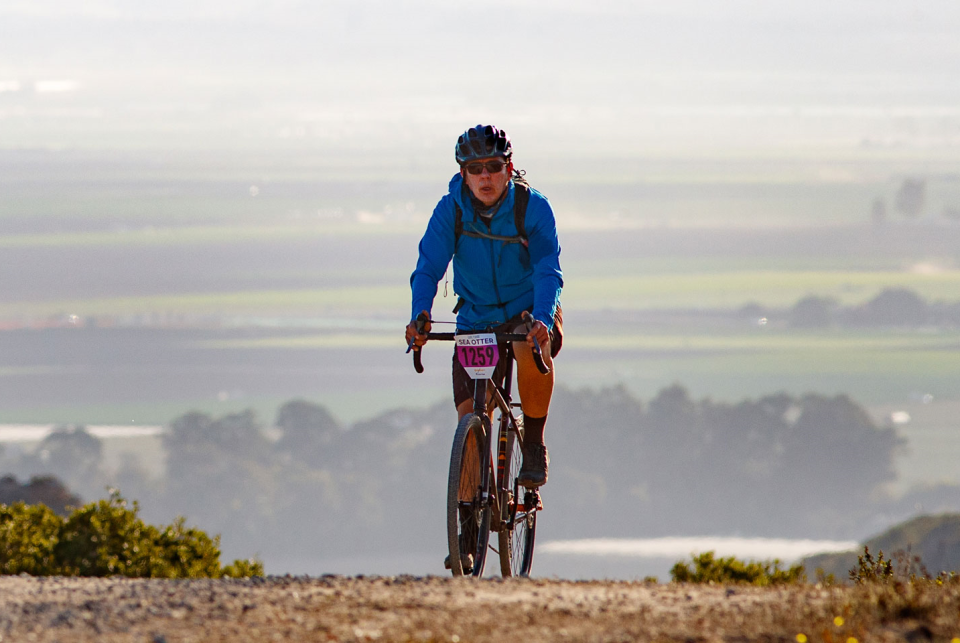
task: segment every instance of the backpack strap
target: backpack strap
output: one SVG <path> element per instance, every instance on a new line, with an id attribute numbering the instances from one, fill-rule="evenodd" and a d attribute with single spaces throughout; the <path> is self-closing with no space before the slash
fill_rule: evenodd
<path id="1" fill-rule="evenodd" d="M 463 212 L 458 203 L 454 202 L 455 212 L 455 222 L 454 226 L 455 238 L 455 253 L 459 240 L 463 233 Z"/>
<path id="2" fill-rule="evenodd" d="M 514 212 L 515 226 L 521 242 L 526 249 L 529 244 L 525 229 L 525 215 L 530 196 L 530 189 L 525 180 L 515 181 L 515 195 Z"/>

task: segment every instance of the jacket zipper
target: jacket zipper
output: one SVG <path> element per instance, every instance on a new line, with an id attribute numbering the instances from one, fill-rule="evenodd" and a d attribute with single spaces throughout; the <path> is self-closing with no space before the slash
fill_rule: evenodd
<path id="1" fill-rule="evenodd" d="M 487 241 L 490 251 L 490 263 L 493 287 L 497 298 L 497 306 L 502 310 L 505 318 L 505 305 L 502 300 L 498 285 L 496 272 L 498 264 L 495 254 L 494 245 L 495 241 L 491 239 Z M 488 225 L 491 232 L 492 233 L 493 216 Z M 477 216 L 475 212 L 474 216 L 476 221 Z"/>
<path id="2" fill-rule="evenodd" d="M 496 243 L 492 240 L 489 240 L 491 263 L 492 280 L 494 289 L 497 297 L 498 306 L 502 309 L 505 307 L 501 299 L 501 297 L 496 276 L 496 268 L 497 264 L 495 260 L 495 254 L 493 244 Z"/>

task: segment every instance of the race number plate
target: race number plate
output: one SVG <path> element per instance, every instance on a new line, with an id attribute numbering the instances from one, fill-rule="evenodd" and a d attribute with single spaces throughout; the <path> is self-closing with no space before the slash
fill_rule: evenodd
<path id="1" fill-rule="evenodd" d="M 457 335 L 456 340 L 456 347 L 458 360 L 470 377 L 474 379 L 490 379 L 499 360 L 499 353 L 495 334 L 487 333 L 479 334 Z"/>

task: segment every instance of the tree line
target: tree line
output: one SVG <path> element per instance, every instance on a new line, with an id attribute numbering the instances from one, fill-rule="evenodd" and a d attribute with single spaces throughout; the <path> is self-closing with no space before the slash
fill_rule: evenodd
<path id="1" fill-rule="evenodd" d="M 784 310 L 767 308 L 756 304 L 749 304 L 738 311 L 738 315 L 753 318 L 763 317 L 784 320 L 789 327 L 806 329 L 835 327 L 854 328 L 888 327 L 911 328 L 923 327 L 960 328 L 960 302 L 928 301 L 908 288 L 886 288 L 864 304 L 845 306 L 833 298 L 815 295 L 805 296 L 789 309 Z"/>
<path id="2" fill-rule="evenodd" d="M 916 504 L 951 506 L 960 495 L 953 486 L 922 490 L 896 500 L 886 492 L 896 475 L 893 458 L 906 444 L 893 427 L 876 425 L 862 407 L 846 396 L 774 394 L 733 403 L 695 398 L 675 384 L 644 403 L 623 387 L 557 391 L 548 426 L 547 442 L 551 452 L 550 482 L 544 489 L 544 538 L 739 534 L 777 537 L 860 537 L 915 513 Z M 271 558 L 336 556 L 363 552 L 422 551 L 432 543 L 442 547 L 446 475 L 456 415 L 449 401 L 424 409 L 395 409 L 346 427 L 320 405 L 300 398 L 283 404 L 269 426 L 252 411 L 215 416 L 193 411 L 172 420 L 164 436 L 165 474 L 155 479 L 130 462 L 114 473 L 104 471 L 101 442 L 80 427 L 63 427 L 46 438 L 35 453 L 4 459 L 3 467 L 14 476 L 53 475 L 86 501 L 106 495 L 106 487 L 118 487 L 127 498 L 138 500 L 146 520 L 169 521 L 180 515 L 208 532 L 222 534 L 224 555 L 232 558 L 258 553 L 268 564 Z"/>

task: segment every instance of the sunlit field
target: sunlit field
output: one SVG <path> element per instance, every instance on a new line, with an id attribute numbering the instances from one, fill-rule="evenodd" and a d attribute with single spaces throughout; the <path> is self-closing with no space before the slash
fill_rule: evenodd
<path id="1" fill-rule="evenodd" d="M 567 309 L 586 312 L 620 311 L 737 309 L 753 304 L 768 308 L 788 309 L 806 296 L 828 297 L 846 306 L 863 304 L 886 288 L 906 288 L 929 300 L 954 303 L 960 298 L 960 270 L 947 269 L 915 270 L 794 270 L 754 268 L 722 271 L 722 260 L 714 259 L 715 270 L 709 270 L 700 259 L 686 270 L 666 273 L 630 271 L 622 269 L 613 274 L 585 276 L 578 275 L 576 259 L 568 269 L 562 300 Z M 73 314 L 87 316 L 111 316 L 137 314 L 199 314 L 280 316 L 313 314 L 330 316 L 341 313 L 350 318 L 380 316 L 384 310 L 400 313 L 409 298 L 405 276 L 390 270 L 378 270 L 360 265 L 342 268 L 335 276 L 345 284 L 323 288 L 260 290 L 68 299 L 0 302 L 0 316 Z M 250 273 L 252 278 L 321 277 L 304 271 L 283 272 L 267 270 Z M 362 240 L 351 237 L 349 242 L 355 247 L 362 246 Z M 443 309 L 442 284 L 437 309 Z M 384 285 L 367 285 L 359 282 L 379 281 Z M 257 238 L 278 241 L 267 234 Z M 410 240 L 406 235 L 397 242 Z"/>
<path id="2" fill-rule="evenodd" d="M 832 298 L 845 305 L 862 303 L 886 288 L 908 288 L 927 298 L 953 301 L 960 290 L 960 271 L 945 271 L 934 274 L 895 271 L 800 270 L 796 271 L 753 269 L 727 272 L 704 272 L 680 274 L 636 274 L 578 279 L 574 274 L 563 295 L 572 307 L 588 310 L 613 310 L 738 308 L 752 302 L 771 307 L 789 307 L 805 296 L 812 295 Z"/>
<path id="3" fill-rule="evenodd" d="M 36 154 L 26 165 L 14 152 L 4 152 L 0 182 L 9 196 L 0 206 L 0 261 L 6 274 L 17 275 L 0 294 L 0 320 L 8 330 L 0 366 L 0 422 L 165 423 L 192 408 L 215 414 L 252 408 L 268 420 L 282 402 L 300 396 L 323 404 L 345 422 L 399 407 L 426 407 L 449 397 L 449 346 L 434 344 L 425 351 L 426 374 L 415 375 L 400 334 L 409 316 L 409 279 L 423 227 L 452 172 L 439 166 L 386 174 L 304 156 L 168 157 L 161 163 L 138 156 Z M 958 399 L 960 334 L 952 328 L 886 329 L 835 327 L 813 331 L 790 327 L 789 309 L 807 295 L 832 298 L 840 306 L 858 307 L 888 288 L 908 288 L 929 302 L 960 302 L 960 223 L 942 214 L 960 202 L 959 164 L 948 155 L 930 157 L 926 216 L 912 220 L 898 214 L 893 197 L 914 157 L 859 153 L 845 156 L 634 160 L 584 159 L 588 172 L 534 157 L 525 164 L 532 182 L 552 199 L 563 245 L 565 340 L 557 382 L 571 388 L 624 385 L 644 401 L 676 382 L 696 396 L 732 402 L 776 392 L 846 394 L 870 408 L 881 424 L 896 410 L 920 409 L 899 430 L 918 439 L 903 467 L 919 473 L 922 459 L 960 450 L 940 437 L 950 430 L 949 414 L 938 413 Z M 433 315 L 438 320 L 453 320 L 454 292 L 441 282 Z M 871 204 L 878 198 L 888 203 L 885 221 L 871 221 Z M 41 170 L 52 188 L 41 189 L 29 178 Z"/>

